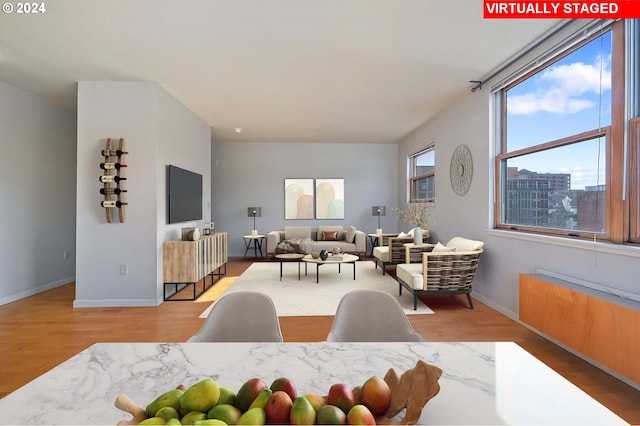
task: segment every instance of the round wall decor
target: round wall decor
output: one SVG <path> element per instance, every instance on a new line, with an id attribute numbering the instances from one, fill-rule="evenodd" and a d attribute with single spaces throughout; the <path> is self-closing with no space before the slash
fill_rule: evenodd
<path id="1" fill-rule="evenodd" d="M 450 166 L 450 179 L 452 188 L 456 194 L 461 196 L 465 195 L 469 188 L 472 180 L 473 170 L 473 165 L 471 153 L 469 149 L 466 145 L 462 144 L 456 148 L 452 156 Z"/>

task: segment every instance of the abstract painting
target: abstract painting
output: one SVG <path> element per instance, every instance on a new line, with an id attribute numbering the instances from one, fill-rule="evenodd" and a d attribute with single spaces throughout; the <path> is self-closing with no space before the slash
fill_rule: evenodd
<path id="1" fill-rule="evenodd" d="M 316 179 L 316 219 L 344 219 L 344 179 Z"/>
<path id="2" fill-rule="evenodd" d="M 285 219 L 314 219 L 314 192 L 313 179 L 285 179 Z"/>

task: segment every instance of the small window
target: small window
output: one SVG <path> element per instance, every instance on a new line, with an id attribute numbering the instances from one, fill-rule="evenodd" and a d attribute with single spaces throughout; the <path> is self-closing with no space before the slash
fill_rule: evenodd
<path id="1" fill-rule="evenodd" d="M 435 202 L 435 145 L 431 145 L 426 148 L 415 153 L 409 156 L 410 174 L 410 179 L 409 183 L 410 189 L 410 203 Z"/>

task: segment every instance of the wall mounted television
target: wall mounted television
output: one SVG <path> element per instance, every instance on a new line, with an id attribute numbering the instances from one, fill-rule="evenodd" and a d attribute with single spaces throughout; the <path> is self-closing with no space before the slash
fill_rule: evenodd
<path id="1" fill-rule="evenodd" d="M 202 180 L 202 175 L 171 165 L 167 165 L 167 221 L 169 224 L 197 220 L 202 220 L 203 191 Z"/>

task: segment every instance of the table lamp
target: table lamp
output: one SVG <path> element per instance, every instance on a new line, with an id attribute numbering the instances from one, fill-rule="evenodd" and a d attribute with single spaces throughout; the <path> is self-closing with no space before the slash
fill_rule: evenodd
<path id="1" fill-rule="evenodd" d="M 372 215 L 378 217 L 378 227 L 376 230 L 376 234 L 382 234 L 382 230 L 380 224 L 380 216 L 386 216 L 386 207 L 384 206 L 373 206 L 372 209 Z"/>
<path id="2" fill-rule="evenodd" d="M 254 236 L 258 235 L 258 232 L 256 228 L 255 219 L 257 217 L 261 217 L 261 207 L 248 207 L 248 217 L 253 217 L 253 228 L 250 235 Z"/>

